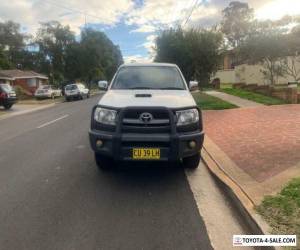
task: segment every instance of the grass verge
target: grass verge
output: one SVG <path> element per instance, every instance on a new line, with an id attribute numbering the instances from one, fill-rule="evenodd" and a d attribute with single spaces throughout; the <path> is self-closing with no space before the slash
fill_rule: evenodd
<path id="1" fill-rule="evenodd" d="M 259 103 L 261 103 L 267 105 L 273 105 L 286 104 L 286 102 L 280 99 L 256 93 L 253 92 L 240 89 L 226 88 L 219 90 L 221 91 L 228 94 L 236 96 L 253 101 Z"/>
<path id="2" fill-rule="evenodd" d="M 206 94 L 201 92 L 197 92 L 192 94 L 198 106 L 203 110 L 217 110 L 228 109 L 237 108 L 237 106 L 227 102 L 220 99 Z"/>
<path id="3" fill-rule="evenodd" d="M 296 249 L 300 249 L 299 241 L 300 239 L 300 177 L 294 179 L 290 182 L 283 188 L 281 192 L 274 196 L 266 196 L 260 205 L 256 209 L 265 219 L 269 223 L 273 230 L 273 234 L 293 234 L 297 235 L 298 239 L 297 238 L 298 245 Z"/>
<path id="4" fill-rule="evenodd" d="M 46 99 L 42 99 L 38 100 L 34 98 L 24 100 L 20 100 L 16 103 L 18 104 L 37 105 L 44 105 L 53 103 L 62 102 L 64 101 L 64 97 L 57 97 L 54 99 L 49 99 L 51 98 Z"/>

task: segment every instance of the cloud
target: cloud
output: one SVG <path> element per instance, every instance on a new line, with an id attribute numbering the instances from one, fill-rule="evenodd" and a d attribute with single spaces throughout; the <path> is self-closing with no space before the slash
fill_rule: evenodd
<path id="1" fill-rule="evenodd" d="M 149 25 L 153 27 L 157 30 L 161 29 L 167 26 L 171 25 L 175 22 L 184 18 L 192 3 L 194 3 L 194 0 L 163 0 L 165 1 L 157 0 L 145 0 L 143 5 L 139 6 L 135 8 L 127 15 L 126 19 L 126 23 L 130 25 L 135 25 L 142 26 Z"/>
<path id="2" fill-rule="evenodd" d="M 3 20 L 13 20 L 25 26 L 30 32 L 35 32 L 40 22 L 45 22 L 53 20 L 57 20 L 63 24 L 68 25 L 77 33 L 80 31 L 80 27 L 84 25 L 85 21 L 89 23 L 100 23 L 106 25 L 112 26 L 119 22 L 124 14 L 130 11 L 130 10 L 134 5 L 131 0 L 85 0 L 87 1 L 77 0 L 60 1 L 54 0 L 39 0 L 35 1 L 31 0 L 11 0 L 7 1 L 0 1 L 0 15 Z"/>
<path id="3" fill-rule="evenodd" d="M 143 43 L 143 46 L 150 51 L 151 50 L 153 50 L 153 48 L 155 45 L 155 40 L 157 37 L 157 35 L 149 35 L 148 37 L 147 35 L 146 41 L 147 42 Z"/>
<path id="4" fill-rule="evenodd" d="M 0 21 L 12 20 L 21 24 L 24 31 L 34 34 L 38 27 L 40 22 L 45 22 L 55 20 L 59 21 L 64 25 L 69 25 L 71 29 L 78 35 L 82 26 L 87 23 L 93 27 L 101 27 L 102 30 L 108 31 L 111 27 L 128 25 L 128 30 L 133 29 L 130 31 L 122 32 L 116 40 L 121 41 L 125 38 L 130 45 L 130 39 L 141 38 L 146 40 L 144 42 L 140 41 L 138 43 L 141 47 L 137 49 L 131 49 L 132 57 L 127 56 L 127 60 L 142 60 L 145 50 L 149 51 L 149 56 L 144 60 L 148 60 L 153 57 L 156 34 L 163 29 L 177 26 L 185 23 L 193 8 L 193 11 L 184 28 L 195 27 L 209 27 L 220 22 L 222 15 L 222 9 L 228 6 L 232 0 L 199 0 L 197 6 L 195 6 L 195 0 L 84 0 L 0 0 Z M 290 13 L 292 14 L 300 12 L 298 0 L 291 0 L 288 5 L 286 0 L 240 0 L 248 3 L 250 7 L 255 9 L 256 16 L 260 18 L 276 17 L 282 15 Z M 124 46 L 123 51 L 131 50 Z"/>
<path id="5" fill-rule="evenodd" d="M 155 31 L 157 29 L 152 25 L 143 25 L 138 28 L 131 31 L 131 33 L 137 32 L 144 33 L 150 33 Z"/>
<path id="6" fill-rule="evenodd" d="M 152 61 L 152 59 L 148 57 L 145 57 L 139 54 L 135 54 L 137 55 L 127 56 L 124 57 L 124 62 L 127 63 L 147 63 Z"/>

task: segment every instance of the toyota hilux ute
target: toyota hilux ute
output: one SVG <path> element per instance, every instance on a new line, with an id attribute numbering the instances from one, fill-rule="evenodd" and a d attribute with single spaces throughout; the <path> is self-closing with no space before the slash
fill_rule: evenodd
<path id="1" fill-rule="evenodd" d="M 182 162 L 187 168 L 197 168 L 201 157 L 200 151 L 203 144 L 204 137 L 201 112 L 197 106 L 189 90 L 197 86 L 197 82 L 190 82 L 189 89 L 179 68 L 175 64 L 152 63 L 150 64 L 126 64 L 119 67 L 110 85 L 105 81 L 99 81 L 99 88 L 107 90 L 92 111 L 91 122 L 91 128 L 89 132 L 90 144 L 95 153 L 95 159 L 99 169 L 106 169 L 112 166 L 112 160 L 117 161 L 161 161 Z"/>

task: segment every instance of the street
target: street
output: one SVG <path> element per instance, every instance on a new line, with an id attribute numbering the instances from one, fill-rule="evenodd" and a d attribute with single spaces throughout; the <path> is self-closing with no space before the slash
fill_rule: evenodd
<path id="1" fill-rule="evenodd" d="M 87 101 L 67 103 L 56 107 L 23 116 L 14 117 L 1 122 L 0 137 L 1 166 L 0 183 L 0 216 L 1 220 L 0 229 L 0 246 L 4 249 L 99 249 L 134 249 L 152 246 L 151 248 L 174 249 L 202 248 L 209 249 L 210 245 L 202 222 L 182 170 L 177 168 L 164 167 L 120 170 L 109 173 L 100 173 L 95 165 L 92 152 L 89 147 L 88 136 L 87 132 L 89 127 L 91 107 L 96 103 L 97 98 L 93 98 Z M 51 124 L 41 127 L 51 121 L 69 115 Z"/>
<path id="2" fill-rule="evenodd" d="M 199 213 L 194 197 L 183 169 L 165 164 L 125 166 L 125 165 L 108 172 L 101 172 L 97 169 L 88 140 L 88 131 L 92 106 L 97 103 L 99 96 L 86 100 L 60 104 L 46 109 L 23 115 L 16 116 L 0 121 L 0 249 L 141 249 L 212 249 L 204 221 Z M 216 216 L 210 215 L 212 219 L 226 217 L 225 207 L 219 210 L 217 206 L 212 211 Z M 231 241 L 232 233 L 245 233 L 240 229 L 231 233 L 229 224 L 234 222 L 228 221 L 228 241 Z M 213 238 L 217 238 L 219 225 L 209 223 L 213 228 Z M 207 215 L 211 209 L 204 204 L 202 211 Z M 225 248 L 230 249 L 232 244 Z M 220 227 L 223 233 L 224 228 Z"/>

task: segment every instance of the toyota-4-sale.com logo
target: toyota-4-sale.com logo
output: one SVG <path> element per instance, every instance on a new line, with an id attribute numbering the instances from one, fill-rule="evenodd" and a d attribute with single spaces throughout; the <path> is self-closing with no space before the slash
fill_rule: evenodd
<path id="1" fill-rule="evenodd" d="M 297 239 L 296 235 L 233 235 L 233 246 L 297 246 Z"/>

